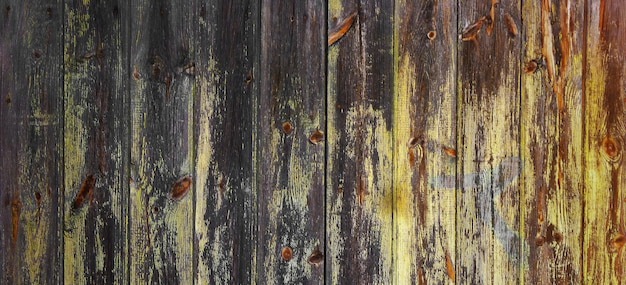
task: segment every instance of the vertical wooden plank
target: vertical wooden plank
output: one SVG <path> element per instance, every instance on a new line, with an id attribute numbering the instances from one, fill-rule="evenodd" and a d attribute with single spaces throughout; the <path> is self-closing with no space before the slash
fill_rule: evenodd
<path id="1" fill-rule="evenodd" d="M 410 1 L 398 0 L 396 4 L 395 22 L 396 26 L 396 94 L 394 106 L 394 131 L 395 149 L 394 182 L 395 186 L 394 245 L 394 282 L 398 284 L 454 284 L 456 279 L 455 260 L 456 246 L 455 242 L 456 198 L 455 184 L 456 176 L 456 144 L 457 36 L 457 4 L 450 1 Z"/>
<path id="2" fill-rule="evenodd" d="M 60 1 L 48 1 L 44 4 L 37 1 L 0 1 L 0 184 L 0 284 L 58 284 L 62 282 L 62 220 L 63 198 L 62 185 L 63 181 L 62 162 L 62 124 L 63 120 L 61 75 L 62 71 L 62 7 Z"/>
<path id="3" fill-rule="evenodd" d="M 520 94 L 519 90 L 520 38 L 507 23 L 505 18 L 507 13 L 516 25 L 520 22 L 520 1 L 468 1 L 459 3 L 459 28 L 462 32 L 459 41 L 459 53 L 458 138 L 459 149 L 458 156 L 458 178 L 459 190 L 457 200 L 457 277 L 461 283 L 476 284 L 502 284 L 517 283 L 519 278 L 519 190 L 517 177 L 520 171 L 519 144 L 519 111 Z"/>
<path id="4" fill-rule="evenodd" d="M 252 274 L 256 239 L 256 197 L 253 191 L 253 107 L 253 100 L 257 100 L 258 84 L 259 31 L 260 7 L 256 1 L 214 1 L 198 0 L 194 6 L 194 19 L 198 19 L 194 32 L 192 46 L 195 56 L 194 64 L 187 70 L 195 73 L 197 95 L 194 99 L 195 142 L 197 146 L 195 179 L 197 198 L 195 202 L 196 246 L 198 254 L 198 266 L 195 282 L 199 284 L 251 284 L 254 278 Z"/>
<path id="5" fill-rule="evenodd" d="M 293 283 L 316 284 L 324 282 L 325 224 L 325 120 L 326 20 L 326 1 L 263 1 L 261 19 L 261 85 L 259 105 L 258 168 L 258 210 L 259 224 L 257 260 L 258 282 L 262 284 Z"/>
<path id="6" fill-rule="evenodd" d="M 393 1 L 370 1 L 361 5 L 360 1 L 342 1 L 336 0 L 329 3 L 328 37 L 330 41 L 342 37 L 329 48 L 328 56 L 327 97 L 327 130 L 328 148 L 326 202 L 327 206 L 326 249 L 326 279 L 328 284 L 391 284 L 392 242 L 392 172 L 386 170 L 392 167 L 393 148 L 391 127 L 393 94 Z"/>
<path id="7" fill-rule="evenodd" d="M 621 1 L 606 1 L 586 1 L 586 55 L 584 75 L 584 91 L 585 137 L 584 148 L 585 158 L 584 219 L 583 274 L 585 282 L 599 284 L 623 284 L 626 280 L 626 260 L 623 247 L 626 237 L 624 202 L 626 198 L 624 191 L 626 184 L 626 162 L 623 158 L 623 148 L 626 137 L 625 113 L 626 97 L 624 86 L 626 70 L 624 51 L 626 47 L 626 34 L 624 33 L 626 8 Z"/>
<path id="8" fill-rule="evenodd" d="M 128 25 L 128 4 L 116 1 L 96 1 L 90 2 L 65 0 L 64 54 L 65 118 L 64 133 L 65 187 L 64 284 L 104 284 L 128 282 L 127 244 L 129 167 L 129 141 L 130 101 L 127 95 L 128 81 L 127 39 Z"/>
<path id="9" fill-rule="evenodd" d="M 521 145 L 523 164 L 522 218 L 523 226 L 522 260 L 524 265 L 522 272 L 524 284 L 581 284 L 582 263 L 581 241 L 582 231 L 582 122 L 582 70 L 584 14 L 584 1 L 554 1 L 544 0 L 539 3 L 525 2 L 522 10 L 524 25 L 521 30 L 525 44 L 523 62 L 520 68 L 523 72 L 522 80 Z"/>
<path id="10" fill-rule="evenodd" d="M 194 277 L 193 261 L 194 207 L 193 175 L 194 163 L 193 156 L 193 78 L 188 69 L 192 62 L 193 56 L 190 51 L 190 38 L 192 21 L 190 4 L 165 1 L 132 1 L 131 14 L 131 53 L 132 77 L 130 87 L 132 106 L 132 134 L 130 202 L 131 207 L 130 234 L 130 283 L 141 283 L 192 284 Z"/>

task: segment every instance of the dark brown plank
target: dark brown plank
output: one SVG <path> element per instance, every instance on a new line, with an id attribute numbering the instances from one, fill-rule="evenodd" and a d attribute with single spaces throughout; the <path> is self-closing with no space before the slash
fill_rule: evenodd
<path id="1" fill-rule="evenodd" d="M 62 218 L 63 200 L 62 129 L 63 125 L 62 92 L 62 6 L 60 1 L 49 1 L 45 3 L 38 1 L 0 1 L 0 198 L 0 284 L 62 284 Z"/>
<path id="2" fill-rule="evenodd" d="M 198 255 L 197 272 L 194 279 L 197 284 L 251 284 L 254 278 L 253 272 L 254 251 L 256 247 L 256 196 L 253 172 L 253 131 L 254 115 L 258 105 L 259 75 L 258 62 L 260 50 L 259 39 L 260 4 L 254 1 L 214 1 L 198 0 L 194 6 L 194 22 L 198 23 L 193 30 L 192 48 L 195 54 L 193 67 L 188 67 L 189 72 L 195 73 L 196 95 L 194 99 L 194 144 L 197 148 L 195 160 L 196 222 L 195 250 Z"/>
<path id="3" fill-rule="evenodd" d="M 459 40 L 458 87 L 458 156 L 457 235 L 457 279 L 470 284 L 509 284 L 518 282 L 520 266 L 519 203 L 519 176 L 521 164 L 519 149 L 519 132 L 520 96 L 519 87 L 521 40 L 506 23 L 505 15 L 509 14 L 517 25 L 521 22 L 520 0 L 498 1 L 459 1 L 459 28 L 462 32 Z"/>
<path id="4" fill-rule="evenodd" d="M 263 284 L 284 283 L 318 284 L 324 282 L 325 222 L 325 174 L 324 170 L 325 160 L 325 112 L 326 5 L 325 1 L 268 1 L 262 1 L 261 26 L 261 54 L 260 75 L 261 85 L 257 126 L 258 130 L 258 149 L 256 157 L 258 164 L 258 224 L 257 265 L 258 282 Z"/>
<path id="5" fill-rule="evenodd" d="M 64 57 L 65 118 L 64 131 L 65 210 L 64 215 L 64 283 L 107 284 L 128 282 L 127 234 L 128 220 L 129 155 L 130 147 L 129 141 L 130 103 L 128 96 L 128 28 L 129 6 L 124 1 L 94 1 L 90 2 L 65 0 Z"/>
<path id="6" fill-rule="evenodd" d="M 394 138 L 395 142 L 394 169 L 395 198 L 394 233 L 394 282 L 401 284 L 454 284 L 457 277 L 455 272 L 456 256 L 456 198 L 456 191 L 457 115 L 457 24 L 457 4 L 451 1 L 396 1 L 396 67 L 394 115 Z"/>
<path id="7" fill-rule="evenodd" d="M 391 280 L 392 254 L 392 186 L 393 172 L 387 170 L 392 167 L 393 148 L 392 133 L 393 73 L 393 1 L 371 1 L 363 4 L 358 1 L 330 1 L 328 26 L 329 40 L 342 37 L 328 49 L 328 74 L 327 137 L 328 145 L 326 210 L 327 214 L 326 241 L 326 279 L 328 284 L 389 284 Z"/>
<path id="8" fill-rule="evenodd" d="M 193 174 L 194 166 L 192 121 L 193 117 L 193 78 L 188 70 L 193 58 L 190 39 L 192 23 L 191 3 L 177 3 L 163 0 L 159 1 L 138 0 L 131 3 L 131 78 L 130 90 L 132 105 L 132 132 L 130 202 L 130 283 L 171 284 L 192 284 L 194 277 L 193 259 L 194 211 L 194 187 Z"/>

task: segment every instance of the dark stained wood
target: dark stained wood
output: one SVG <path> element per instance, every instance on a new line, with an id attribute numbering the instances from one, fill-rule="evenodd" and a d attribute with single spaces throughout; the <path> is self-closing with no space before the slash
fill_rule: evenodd
<path id="1" fill-rule="evenodd" d="M 391 284 L 392 222 L 392 172 L 384 170 L 392 168 L 393 144 L 392 137 L 393 71 L 393 1 L 331 1 L 329 5 L 328 34 L 344 35 L 328 50 L 328 68 L 327 143 L 328 147 L 326 201 L 327 208 L 326 247 L 326 283 L 331 284 Z"/>
<path id="2" fill-rule="evenodd" d="M 108 284 L 128 282 L 128 246 L 127 242 L 128 224 L 129 151 L 130 103 L 128 96 L 128 27 L 129 7 L 125 2 L 111 1 L 97 1 L 86 3 L 82 1 L 65 1 L 64 48 L 64 86 L 65 94 L 64 154 L 65 188 L 64 283 Z"/>
<path id="3" fill-rule="evenodd" d="M 519 104 L 520 96 L 519 87 L 521 39 L 511 34 L 503 19 L 506 12 L 520 22 L 520 1 L 468 1 L 459 3 L 458 24 L 462 34 L 459 40 L 458 87 L 458 155 L 457 236 L 457 257 L 456 272 L 458 280 L 472 284 L 496 284 L 517 283 L 519 279 L 520 254 L 519 217 L 519 175 L 521 163 L 519 149 Z"/>
<path id="4" fill-rule="evenodd" d="M 583 119 L 582 112 L 582 67 L 584 11 L 584 1 L 544 1 L 540 3 L 524 3 L 522 8 L 525 24 L 522 31 L 524 43 L 523 60 L 520 64 L 522 88 L 521 136 L 520 143 L 523 162 L 523 181 L 521 199 L 523 230 L 523 260 L 529 260 L 521 272 L 525 284 L 580 284 L 582 271 L 581 257 L 582 215 L 582 179 L 583 175 L 582 128 Z"/>
<path id="5" fill-rule="evenodd" d="M 325 140 L 325 78 L 326 66 L 325 62 L 327 40 L 326 35 L 326 1 L 262 1 L 261 37 L 260 92 L 258 122 L 258 149 L 256 158 L 258 167 L 258 240 L 256 253 L 258 282 L 262 284 L 291 283 L 318 284 L 324 282 L 325 228 Z M 292 247 L 293 257 L 287 262 L 280 257 L 284 246 Z M 292 128 L 285 132 L 283 122 L 289 122 Z"/>
<path id="6" fill-rule="evenodd" d="M 583 255 L 584 281 L 589 283 L 622 284 L 626 281 L 626 258 L 624 254 L 626 210 L 624 208 L 626 180 L 626 161 L 623 157 L 624 142 L 626 141 L 625 109 L 626 105 L 626 95 L 624 91 L 624 81 L 626 70 L 624 51 L 626 47 L 625 18 L 626 8 L 621 1 L 586 1 L 585 66 L 583 71 L 584 79 L 584 114 L 585 120 L 584 151 L 585 157 L 584 198 L 584 234 Z"/>
<path id="7" fill-rule="evenodd" d="M 62 6 L 59 0 L 42 3 L 35 1 L 0 1 L 0 199 L 0 284 L 62 284 L 62 223 L 63 196 L 62 131 L 63 127 L 62 94 Z"/>
<path id="8" fill-rule="evenodd" d="M 254 251 L 256 247 L 256 198 L 253 156 L 255 152 L 252 135 L 256 133 L 254 115 L 258 107 L 259 73 L 258 64 L 260 48 L 259 36 L 260 6 L 256 1 L 213 1 L 197 0 L 193 6 L 194 23 L 192 47 L 194 54 L 194 63 L 186 71 L 195 74 L 194 123 L 194 144 L 197 148 L 195 156 L 196 222 L 194 251 L 198 256 L 195 280 L 196 284 L 250 284 L 254 279 Z M 267 132 L 259 132 L 262 137 Z"/>
<path id="9" fill-rule="evenodd" d="M 455 186 L 457 157 L 456 76 L 458 31 L 455 23 L 457 11 L 456 3 L 448 1 L 396 1 L 396 12 L 395 16 L 397 52 L 396 61 L 396 101 L 393 108 L 395 151 L 394 182 L 395 186 L 394 251 L 403 254 L 396 254 L 394 260 L 394 281 L 400 284 L 454 284 L 457 277 L 454 266 L 456 262 L 456 232 L 455 228 L 456 200 Z"/>
<path id="10" fill-rule="evenodd" d="M 188 69 L 193 60 L 190 40 L 193 15 L 190 3 L 177 3 L 169 1 L 132 1 L 131 13 L 130 63 L 132 70 L 130 89 L 132 104 L 132 131 L 130 205 L 130 283 L 173 284 L 192 284 L 194 278 L 193 259 L 195 185 L 189 176 L 194 177 L 193 132 L 193 78 Z"/>

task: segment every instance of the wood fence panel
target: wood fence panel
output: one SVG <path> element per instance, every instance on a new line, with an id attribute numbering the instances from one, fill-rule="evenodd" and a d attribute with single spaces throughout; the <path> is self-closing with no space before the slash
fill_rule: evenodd
<path id="1" fill-rule="evenodd" d="M 50 1 L 43 3 L 36 1 L 0 1 L 0 174 L 0 284 L 58 284 L 62 282 L 62 239 L 63 195 L 62 132 L 63 128 L 62 95 L 62 6 L 60 1 Z"/>
<path id="2" fill-rule="evenodd" d="M 623 29 L 626 25 L 626 8 L 621 1 L 587 1 L 586 6 L 586 33 L 585 37 L 586 57 L 584 71 L 584 114 L 585 122 L 584 147 L 585 163 L 584 192 L 584 234 L 583 255 L 584 281 L 589 284 L 623 284 L 626 280 L 626 259 L 623 246 L 626 240 L 626 231 L 625 224 L 626 212 L 624 208 L 626 181 L 626 162 L 623 158 L 623 147 L 626 140 L 626 117 L 624 112 L 626 105 L 626 95 L 624 91 L 624 75 L 626 71 L 624 51 L 626 47 L 626 34 Z"/>
<path id="3" fill-rule="evenodd" d="M 64 107 L 65 113 L 64 136 L 65 205 L 64 252 L 64 282 L 68 284 L 119 284 L 128 282 L 127 232 L 128 228 L 129 144 L 130 101 L 128 97 L 128 5 L 123 2 L 111 1 L 95 2 L 65 1 L 64 56 Z"/>
<path id="4" fill-rule="evenodd" d="M 582 157 L 582 94 L 582 82 L 584 5 L 583 1 L 551 1 L 545 0 L 540 3 L 523 3 L 524 26 L 520 33 L 525 44 L 522 65 L 522 79 L 521 145 L 523 164 L 523 189 L 521 202 L 523 227 L 522 278 L 526 284 L 580 284 L 582 271 L 581 257 L 582 233 Z"/>
<path id="5" fill-rule="evenodd" d="M 457 277 L 462 284 L 504 284 L 517 283 L 519 278 L 519 191 L 518 178 L 520 170 L 519 143 L 519 117 L 520 113 L 519 71 L 521 44 L 520 36 L 512 30 L 512 25 L 518 25 L 521 20 L 519 1 L 469 1 L 459 3 L 459 28 L 461 32 L 459 43 L 459 57 L 458 134 L 459 190 L 457 200 Z"/>
<path id="6" fill-rule="evenodd" d="M 456 228 L 456 176 L 457 144 L 456 139 L 457 127 L 456 100 L 457 80 L 456 76 L 457 62 L 457 4 L 451 1 L 396 1 L 396 12 L 395 16 L 396 30 L 395 44 L 396 48 L 396 84 L 394 100 L 394 138 L 395 142 L 394 169 L 395 198 L 394 233 L 394 281 L 398 284 L 454 284 L 456 280 L 455 266 L 456 262 Z"/>
<path id="7" fill-rule="evenodd" d="M 391 169 L 393 160 L 392 122 L 393 82 L 393 1 L 372 1 L 361 3 L 357 1 L 330 1 L 328 15 L 328 43 L 332 44 L 328 49 L 327 103 L 327 135 L 328 159 L 326 163 L 327 182 L 326 193 L 327 228 L 326 233 L 327 254 L 326 259 L 326 279 L 328 284 L 391 284 L 393 194 Z"/>
<path id="8" fill-rule="evenodd" d="M 195 54 L 194 61 L 187 69 L 188 73 L 195 74 L 194 123 L 194 143 L 197 147 L 195 179 L 196 199 L 196 236 L 195 250 L 198 255 L 198 266 L 195 280 L 197 284 L 249 284 L 254 281 L 254 258 L 256 246 L 256 189 L 253 171 L 255 152 L 253 141 L 255 110 L 258 106 L 258 73 L 260 5 L 254 1 L 211 1 L 199 0 L 194 5 L 194 22 L 198 23 L 194 29 L 192 48 Z"/>
<path id="9" fill-rule="evenodd" d="M 258 229 L 257 272 L 259 284 L 282 284 L 289 283 L 316 284 L 324 282 L 325 226 L 325 148 L 326 54 L 326 1 L 262 1 L 261 26 L 260 92 L 258 122 L 258 201 Z"/>
<path id="10" fill-rule="evenodd" d="M 132 104 L 132 130 L 130 204 L 130 282 L 134 284 L 147 282 L 153 284 L 192 284 L 194 279 L 194 254 L 193 250 L 194 232 L 194 201 L 193 172 L 194 168 L 193 141 L 193 77 L 185 71 L 193 57 L 190 48 L 191 40 L 192 12 L 190 3 L 182 2 L 137 0 L 131 3 L 131 47 L 130 52 L 131 76 L 130 93 Z"/>

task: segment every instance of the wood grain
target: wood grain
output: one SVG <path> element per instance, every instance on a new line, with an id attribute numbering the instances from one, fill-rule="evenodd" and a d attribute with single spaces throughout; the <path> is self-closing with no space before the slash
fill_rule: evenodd
<path id="1" fill-rule="evenodd" d="M 130 200 L 130 283 L 173 284 L 192 284 L 194 279 L 194 253 L 193 249 L 194 233 L 194 209 L 195 185 L 192 180 L 194 167 L 193 142 L 193 78 L 186 70 L 193 57 L 190 47 L 192 12 L 190 3 L 175 3 L 168 1 L 134 1 L 131 5 L 131 33 L 130 63 L 132 70 L 130 89 L 132 112 L 131 130 L 132 134 Z M 184 179 L 191 179 L 182 185 Z"/>
<path id="2" fill-rule="evenodd" d="M 520 112 L 519 71 L 521 39 L 510 34 L 503 20 L 503 14 L 508 13 L 515 19 L 520 19 L 519 1 L 492 1 L 488 5 L 479 0 L 459 3 L 459 29 L 465 29 L 478 21 L 483 21 L 482 27 L 472 38 L 459 40 L 458 87 L 458 158 L 457 233 L 457 254 L 456 275 L 460 282 L 466 284 L 507 284 L 519 282 L 520 243 L 519 238 L 519 188 L 517 176 L 520 170 L 519 147 L 519 120 Z"/>
<path id="3" fill-rule="evenodd" d="M 260 49 L 259 34 L 260 6 L 254 1 L 225 1 L 219 4 L 212 1 L 197 1 L 194 6 L 194 22 L 198 23 L 194 28 L 192 47 L 194 54 L 193 72 L 195 76 L 194 121 L 194 145 L 198 147 L 195 155 L 196 175 L 196 216 L 195 245 L 198 256 L 197 271 L 195 278 L 196 284 L 251 284 L 254 280 L 253 272 L 256 238 L 256 196 L 253 172 L 255 150 L 253 140 L 255 122 L 254 117 L 258 107 L 259 75 L 258 62 Z"/>
<path id="4" fill-rule="evenodd" d="M 525 284 L 580 284 L 582 272 L 581 256 L 582 213 L 582 137 L 582 69 L 584 9 L 583 1 L 542 1 L 541 5 L 526 2 L 521 10 L 526 20 L 522 31 L 525 43 L 520 69 L 522 73 L 522 106 L 521 119 L 521 148 L 523 163 L 522 220 L 523 224 L 522 277 Z"/>
<path id="5" fill-rule="evenodd" d="M 442 1 L 396 1 L 396 11 L 395 15 L 396 31 L 395 41 L 396 55 L 395 91 L 393 111 L 394 141 L 394 247 L 394 283 L 399 284 L 454 284 L 456 280 L 456 246 L 455 241 L 456 185 L 457 144 L 456 140 L 457 128 L 456 99 L 457 40 L 458 32 L 455 24 L 457 8 L 455 3 Z"/>
<path id="6" fill-rule="evenodd" d="M 622 155 L 626 132 L 624 111 L 626 99 L 623 86 L 626 65 L 623 51 L 626 47 L 626 36 L 622 27 L 626 26 L 626 21 L 623 16 L 626 11 L 626 7 L 619 1 L 605 1 L 590 1 L 586 3 L 585 44 L 586 50 L 584 72 L 584 116 L 585 120 L 584 133 L 584 156 L 585 173 L 584 180 L 584 233 L 583 256 L 584 283 L 623 284 L 626 280 L 626 262 L 623 252 L 626 230 L 624 226 L 626 214 L 623 204 L 626 198 L 624 191 L 625 186 L 626 168 Z"/>
<path id="7" fill-rule="evenodd" d="M 326 231 L 327 254 L 326 259 L 326 279 L 328 284 L 391 284 L 392 226 L 393 204 L 392 172 L 384 170 L 392 168 L 393 146 L 391 124 L 393 97 L 393 1 L 370 1 L 366 3 L 351 1 L 331 1 L 329 5 L 328 30 L 330 42 L 333 31 L 345 29 L 344 34 L 328 51 L 327 100 L 327 143 L 328 147 L 326 201 L 327 222 Z M 347 26 L 345 20 L 353 18 L 351 27 Z"/>
<path id="8" fill-rule="evenodd" d="M 258 122 L 258 151 L 256 156 L 258 168 L 258 204 L 257 281 L 262 284 L 280 284 L 289 283 L 316 284 L 324 282 L 325 228 L 325 157 L 326 147 L 325 110 L 326 92 L 325 88 L 326 56 L 326 1 L 262 1 L 261 25 L 260 92 Z M 292 247 L 293 257 L 289 260 L 282 260 L 281 255 L 282 247 Z M 292 128 L 283 128 L 284 122 L 289 122 Z"/>
<path id="9" fill-rule="evenodd" d="M 130 101 L 128 97 L 128 23 L 129 5 L 115 1 L 93 2 L 65 1 L 64 58 L 65 117 L 64 132 L 65 207 L 64 264 L 64 282 L 70 284 L 91 284 L 124 283 L 128 281 L 128 250 L 127 235 L 128 231 L 129 141 Z"/>
<path id="10" fill-rule="evenodd" d="M 43 3 L 36 1 L 0 1 L 0 174 L 0 284 L 58 284 L 62 282 L 62 245 L 63 195 L 62 132 L 63 128 L 62 93 L 62 8 L 60 1 L 50 1 Z"/>

